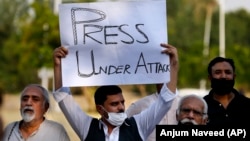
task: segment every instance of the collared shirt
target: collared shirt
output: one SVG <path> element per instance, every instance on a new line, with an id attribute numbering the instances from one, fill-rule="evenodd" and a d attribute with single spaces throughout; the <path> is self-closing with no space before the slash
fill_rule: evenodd
<path id="1" fill-rule="evenodd" d="M 106 124 L 100 120 L 100 124 L 104 125 L 103 126 L 103 128 L 105 136 L 105 140 L 108 141 L 118 141 L 119 134 L 119 130 L 120 126 L 118 126 L 113 129 L 111 134 L 109 136 L 108 132 L 108 128 Z"/>
<path id="2" fill-rule="evenodd" d="M 241 126 L 250 125 L 250 113 L 249 115 L 250 109 L 250 99 L 244 96 L 239 94 L 237 90 L 234 89 L 233 92 L 235 96 L 234 97 L 232 100 L 228 105 L 226 109 L 224 108 L 222 104 L 213 98 L 213 91 L 211 90 L 208 95 L 207 94 L 204 98 L 208 105 L 208 113 L 209 123 L 208 121 L 207 125 L 237 125 Z"/>
<path id="3" fill-rule="evenodd" d="M 153 94 L 146 96 L 131 104 L 126 111 L 126 112 L 129 118 L 130 117 L 137 114 L 141 112 L 147 108 L 158 99 L 159 95 L 158 93 L 153 93 Z M 177 95 L 172 104 L 170 109 L 169 110 L 164 116 L 158 124 L 161 125 L 177 125 L 176 115 L 176 111 L 178 106 L 178 104 L 180 97 L 181 96 Z M 147 141 L 155 141 L 156 139 L 156 133 L 155 128 L 154 130 L 149 136 L 147 139 Z"/>
<path id="4" fill-rule="evenodd" d="M 20 121 L 13 122 L 6 126 L 4 133 L 3 141 L 70 141 L 69 137 L 66 131 L 62 125 L 56 122 L 49 120 L 45 119 L 40 125 L 40 127 L 29 136 L 26 140 L 23 138 L 21 133 L 19 129 Z"/>
<path id="5" fill-rule="evenodd" d="M 134 116 L 139 132 L 140 136 L 144 141 L 154 129 L 156 124 L 158 124 L 165 114 L 170 108 L 173 100 L 177 94 L 173 94 L 166 86 L 166 84 L 165 83 L 161 90 L 160 95 L 155 103 L 150 106 L 147 110 L 145 110 L 139 114 L 135 115 Z M 55 99 L 59 104 L 61 109 L 71 126 L 82 141 L 86 139 L 89 129 L 89 127 L 93 118 L 85 113 L 74 100 L 72 96 L 71 94 L 70 96 L 70 89 L 68 88 L 61 88 L 54 92 L 53 95 Z M 105 131 L 107 127 L 104 126 L 104 130 L 106 138 L 106 141 L 118 141 L 120 128 L 119 130 L 119 127 L 117 127 L 112 131 L 110 135 L 109 135 L 107 131 Z"/>

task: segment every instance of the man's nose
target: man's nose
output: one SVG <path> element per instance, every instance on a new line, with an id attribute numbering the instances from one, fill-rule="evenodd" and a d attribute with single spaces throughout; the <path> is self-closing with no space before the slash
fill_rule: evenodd
<path id="1" fill-rule="evenodd" d="M 224 72 L 221 73 L 221 78 L 226 78 L 227 74 Z"/>
<path id="2" fill-rule="evenodd" d="M 30 97 L 28 100 L 27 98 L 26 105 L 32 105 L 32 99 Z"/>
<path id="3" fill-rule="evenodd" d="M 125 110 L 125 105 L 123 104 L 119 104 L 119 108 L 118 106 L 119 110 L 120 111 L 124 112 Z"/>
<path id="4" fill-rule="evenodd" d="M 193 111 L 192 110 L 188 113 L 188 117 L 192 119 L 195 117 L 193 116 L 195 116 Z"/>

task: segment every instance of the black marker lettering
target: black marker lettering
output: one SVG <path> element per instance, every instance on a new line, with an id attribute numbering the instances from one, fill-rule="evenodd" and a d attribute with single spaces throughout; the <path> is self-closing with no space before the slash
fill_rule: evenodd
<path id="1" fill-rule="evenodd" d="M 146 40 L 147 41 L 142 41 L 136 40 L 137 42 L 142 43 L 148 43 L 149 41 L 148 37 L 147 36 L 139 27 L 139 26 L 143 25 L 144 27 L 144 24 L 136 24 L 136 28 L 139 33 L 141 33 Z"/>
<path id="2" fill-rule="evenodd" d="M 148 72 L 145 61 L 143 54 L 141 53 L 136 67 L 135 73 L 136 75 L 138 67 L 144 67 L 147 73 L 148 73 Z M 142 58 L 142 64 L 140 64 L 141 60 Z"/>

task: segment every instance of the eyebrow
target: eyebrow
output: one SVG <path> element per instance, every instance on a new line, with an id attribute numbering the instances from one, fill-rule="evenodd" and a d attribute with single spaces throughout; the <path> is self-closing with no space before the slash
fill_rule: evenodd
<path id="1" fill-rule="evenodd" d="M 28 97 L 41 99 L 43 98 L 35 95 L 24 95 L 20 98 L 24 99 L 22 98 L 30 98 Z"/>

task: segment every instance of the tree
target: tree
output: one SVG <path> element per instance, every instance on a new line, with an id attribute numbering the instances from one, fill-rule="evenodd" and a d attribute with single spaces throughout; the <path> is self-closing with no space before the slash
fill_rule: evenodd
<path id="1" fill-rule="evenodd" d="M 42 67 L 53 67 L 52 54 L 53 50 L 60 45 L 59 24 L 58 16 L 53 14 L 53 7 L 50 0 L 38 0 L 31 4 L 24 0 L 2 0 L 0 3 L 0 14 L 2 19 L 0 23 L 0 73 L 0 88 L 4 88 L 4 91 L 11 92 L 15 92 L 19 91 L 28 83 L 41 83 L 37 75 L 37 71 Z M 219 38 L 218 34 L 219 28 L 218 24 L 219 14 L 215 8 L 211 20 L 211 30 L 209 46 L 209 54 L 207 59 L 204 59 L 203 54 L 204 43 L 203 42 L 205 22 L 206 17 L 206 6 L 204 3 L 209 1 L 177 0 L 167 0 L 167 6 L 168 40 L 170 44 L 178 47 L 180 61 L 179 82 L 179 88 L 186 87 L 199 87 L 199 81 L 207 75 L 206 69 L 208 61 L 219 54 L 218 46 L 219 42 Z M 244 86 L 244 88 L 250 88 L 249 72 L 248 66 L 250 65 L 245 59 L 249 57 L 250 35 L 250 14 L 243 10 L 226 13 L 226 33 L 227 57 L 234 58 L 237 66 L 237 86 Z M 96 88 L 81 87 L 84 94 L 89 94 L 92 99 L 92 91 Z M 154 92 L 155 88 L 147 85 L 146 89 L 147 93 L 149 90 Z M 138 88 L 130 87 L 133 91 L 139 92 Z M 74 2 L 84 2 L 79 0 Z M 200 4 L 202 6 L 195 7 Z M 199 11 L 199 16 L 196 11 Z"/>
<path id="2" fill-rule="evenodd" d="M 58 19 L 57 15 L 54 15 L 52 10 L 48 2 L 34 1 L 29 9 L 31 12 L 27 15 L 23 15 L 19 17 L 16 20 L 20 25 L 17 32 L 13 34 L 6 40 L 2 49 L 2 54 L 4 59 L 3 66 L 9 66 L 3 69 L 2 77 L 5 87 L 9 91 L 17 91 L 23 88 L 26 84 L 31 83 L 39 83 L 40 81 L 37 74 L 38 69 L 42 67 L 52 67 L 53 64 L 51 60 L 52 56 L 53 48 L 54 48 L 60 45 Z"/>
<path id="3" fill-rule="evenodd" d="M 0 66 L 0 77 L 1 79 L 0 84 L 0 88 L 6 88 L 6 84 L 8 87 L 7 81 L 9 81 L 12 83 L 16 81 L 11 81 L 12 79 L 8 80 L 14 76 L 9 74 L 14 72 L 10 71 L 9 73 L 9 67 L 10 69 L 12 64 L 8 64 L 11 63 L 6 59 L 9 58 L 9 57 L 10 54 L 7 55 L 7 58 L 6 57 L 5 58 L 6 54 L 4 54 L 5 50 L 5 47 L 4 47 L 6 40 L 8 40 L 14 34 L 18 33 L 19 29 L 19 26 L 23 23 L 18 22 L 18 19 L 22 17 L 25 17 L 28 13 L 28 7 L 29 5 L 27 1 L 25 0 L 11 0 L 13 1 L 5 0 L 1 0 L 0 3 L 0 15 L 1 19 L 0 26 Z M 11 56 L 13 57 L 12 60 L 14 61 L 15 56 Z M 14 43 L 18 43 L 16 41 L 16 40 L 13 40 Z M 17 46 L 16 44 L 14 45 Z"/>

